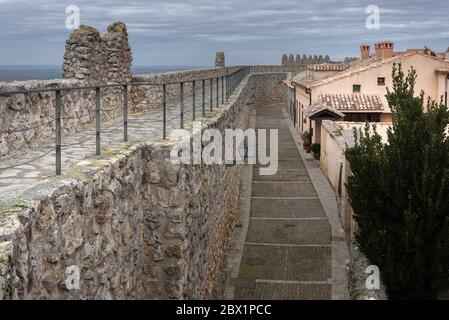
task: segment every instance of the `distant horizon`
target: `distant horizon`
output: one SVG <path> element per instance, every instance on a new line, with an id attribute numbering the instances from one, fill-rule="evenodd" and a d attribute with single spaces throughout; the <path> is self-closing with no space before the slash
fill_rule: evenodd
<path id="1" fill-rule="evenodd" d="M 0 65 L 0 82 L 26 81 L 29 80 L 47 80 L 62 79 L 62 64 L 58 65 L 20 64 L 15 64 L 11 65 Z M 131 68 L 132 73 L 135 75 L 151 73 L 168 72 L 195 69 L 211 68 L 212 66 L 169 65 L 149 65 L 145 66 L 133 65 Z"/>

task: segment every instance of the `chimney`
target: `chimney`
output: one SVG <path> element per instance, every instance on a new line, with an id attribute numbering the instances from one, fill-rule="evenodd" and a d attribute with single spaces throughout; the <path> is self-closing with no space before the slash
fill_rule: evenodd
<path id="1" fill-rule="evenodd" d="M 449 61 L 449 46 L 445 53 L 445 60 Z"/>
<path id="2" fill-rule="evenodd" d="M 394 55 L 394 43 L 392 42 L 380 42 L 375 44 L 376 57 L 380 59 L 385 59 L 392 58 Z"/>
<path id="3" fill-rule="evenodd" d="M 361 59 L 364 60 L 369 59 L 370 57 L 370 46 L 365 44 L 360 46 L 361 55 Z"/>

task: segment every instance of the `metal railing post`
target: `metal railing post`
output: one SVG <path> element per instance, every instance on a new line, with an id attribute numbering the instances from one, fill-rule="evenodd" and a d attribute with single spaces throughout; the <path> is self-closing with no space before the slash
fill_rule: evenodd
<path id="1" fill-rule="evenodd" d="M 124 102 L 123 120 L 124 130 L 124 140 L 125 142 L 128 141 L 128 86 L 126 85 L 123 86 Z"/>
<path id="2" fill-rule="evenodd" d="M 180 128 L 183 128 L 184 123 L 183 119 L 184 115 L 184 84 L 182 81 L 180 84 L 180 97 L 181 101 L 180 110 Z"/>
<path id="3" fill-rule="evenodd" d="M 163 113 L 163 138 L 165 141 L 166 137 L 166 86 L 167 85 L 163 84 L 162 91 L 163 91 L 162 95 Z"/>
<path id="4" fill-rule="evenodd" d="M 202 116 L 205 116 L 205 80 L 202 80 Z"/>
<path id="5" fill-rule="evenodd" d="M 230 80 L 229 95 L 230 96 L 232 95 L 234 82 L 234 75 L 232 75 L 234 74 L 230 75 L 229 80 Z"/>
<path id="6" fill-rule="evenodd" d="M 216 103 L 218 109 L 219 103 L 219 79 L 217 76 L 216 81 Z"/>
<path id="7" fill-rule="evenodd" d="M 222 90 L 222 104 L 224 104 L 224 78 L 222 75 L 221 80 L 222 85 L 221 90 L 222 88 L 221 92 Z"/>
<path id="8" fill-rule="evenodd" d="M 226 75 L 226 99 L 229 100 L 229 75 Z"/>
<path id="9" fill-rule="evenodd" d="M 55 101 L 56 108 L 55 109 L 55 131 L 56 139 L 55 143 L 56 149 L 56 175 L 61 175 L 61 121 L 61 91 L 56 89 L 55 94 L 56 94 Z"/>
<path id="10" fill-rule="evenodd" d="M 101 121 L 100 106 L 100 88 L 98 87 L 97 86 L 95 90 L 96 92 L 96 117 L 96 155 L 100 155 L 101 154 L 100 135 L 100 125 Z"/>
<path id="11" fill-rule="evenodd" d="M 211 77 L 210 82 L 210 111 L 214 110 L 213 109 L 213 80 Z"/>
<path id="12" fill-rule="evenodd" d="M 192 98 L 192 102 L 193 109 L 192 111 L 193 113 L 192 116 L 194 122 L 196 117 L 195 111 L 196 112 L 195 108 L 196 100 L 195 102 L 196 96 L 196 90 L 195 81 L 193 81 L 192 86 L 192 94 L 193 92 Z"/>

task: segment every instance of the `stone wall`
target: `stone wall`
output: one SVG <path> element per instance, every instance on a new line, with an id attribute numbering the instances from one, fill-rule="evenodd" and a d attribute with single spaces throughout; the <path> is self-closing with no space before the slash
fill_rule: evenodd
<path id="1" fill-rule="evenodd" d="M 125 24 L 118 22 L 109 26 L 105 36 L 101 38 L 99 32 L 91 27 L 81 26 L 70 35 L 66 43 L 66 51 L 64 55 L 63 74 L 63 80 L 4 82 L 0 83 L 0 91 L 17 91 L 66 87 L 78 87 L 110 83 L 122 83 L 131 81 L 131 51 L 128 44 L 128 39 Z M 13 156 L 23 148 L 35 148 L 54 143 L 55 92 L 39 92 L 27 94 L 7 95 L 0 96 L 0 112 L 2 116 L 0 120 L 0 159 L 9 156 Z M 95 121 L 95 91 L 91 90 L 84 90 L 62 91 L 62 121 L 63 135 L 71 133 Z M 114 118 L 122 114 L 123 98 L 123 88 L 102 88 L 101 93 L 101 105 L 103 110 L 110 110 L 101 113 L 102 119 L 107 120 Z M 134 105 L 130 104 L 130 111 L 134 111 Z M 13 133 L 9 131 L 20 131 Z"/>
<path id="2" fill-rule="evenodd" d="M 117 22 L 110 25 L 102 39 L 97 30 L 91 27 L 82 25 L 73 31 L 66 42 L 66 50 L 64 55 L 63 74 L 63 79 L 71 79 L 84 80 L 91 85 L 98 84 L 103 84 L 108 82 L 119 83 L 129 82 L 131 79 L 131 67 L 132 59 L 131 50 L 129 46 L 127 32 L 125 24 Z"/>
<path id="3" fill-rule="evenodd" d="M 35 200 L 19 204 L 0 214 L 0 299 L 114 299 L 207 298 L 211 296 L 212 287 L 232 230 L 239 192 L 240 166 L 177 165 L 169 159 L 169 151 L 176 142 L 130 144 L 102 158 L 90 158 L 75 166 L 61 178 L 36 188 L 40 190 Z M 263 86 L 273 87 L 272 75 L 256 75 L 245 78 L 224 109 L 216 110 L 215 116 L 202 124 L 221 130 L 239 127 L 245 129 L 249 122 L 250 104 L 253 94 L 258 100 Z M 65 273 L 73 267 L 80 269 L 80 290 L 68 290 L 66 282 L 69 275 Z M 269 81 L 261 81 L 264 76 Z"/>
<path id="4" fill-rule="evenodd" d="M 54 134 L 55 124 L 53 120 L 55 116 L 55 96 L 54 92 L 44 92 L 42 93 L 36 93 L 4 96 L 0 96 L 0 146 L 0 159 L 7 155 L 12 156 L 23 147 L 35 148 L 46 142 L 51 143 L 54 139 Z M 87 91 L 73 91 L 67 92 L 62 92 L 63 114 L 68 119 L 62 120 L 64 133 L 71 132 L 85 124 L 91 122 L 95 116 L 91 114 L 95 109 L 95 105 L 91 93 Z M 10 91 L 53 88 L 59 87 L 82 86 L 84 82 L 77 80 L 54 80 L 52 81 L 27 81 L 7 83 L 0 83 L 0 91 Z M 6 133 L 3 131 L 19 131 L 12 133 Z M 34 128 L 31 130 L 25 130 L 29 128 Z"/>
<path id="5" fill-rule="evenodd" d="M 294 76 L 299 73 L 305 70 L 305 65 L 300 64 L 298 65 L 281 65 L 283 66 L 275 65 L 260 65 L 250 66 L 249 68 L 251 73 L 291 73 L 293 77 Z"/>
<path id="6" fill-rule="evenodd" d="M 146 74 L 133 76 L 133 83 L 137 83 L 141 82 L 158 84 L 169 83 L 166 87 L 166 97 L 168 105 L 179 101 L 180 95 L 180 84 L 177 82 L 184 82 L 184 93 L 186 97 L 192 94 L 192 81 L 194 80 L 221 77 L 238 70 L 241 67 L 231 67 L 229 68 L 213 68 L 171 72 Z M 134 109 L 140 111 L 161 107 L 162 103 L 162 85 L 137 85 L 132 87 L 130 96 Z M 202 85 L 200 81 L 196 81 L 197 101 L 201 101 L 200 89 Z M 205 80 L 205 91 L 207 97 L 210 93 L 210 81 Z M 213 92 L 216 93 L 216 83 L 214 79 L 213 86 Z M 221 78 L 218 83 L 221 89 Z"/>
<path id="7" fill-rule="evenodd" d="M 268 105 L 277 104 L 281 107 L 287 107 L 287 91 L 282 81 L 287 79 L 287 73 L 256 73 L 252 75 L 253 80 L 252 85 L 254 89 L 254 92 L 256 100 L 255 102 L 260 105 Z"/>

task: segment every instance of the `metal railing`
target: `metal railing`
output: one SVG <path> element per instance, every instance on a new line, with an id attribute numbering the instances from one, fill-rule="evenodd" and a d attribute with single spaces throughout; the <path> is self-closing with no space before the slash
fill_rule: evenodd
<path id="1" fill-rule="evenodd" d="M 61 161 L 62 153 L 62 149 L 71 145 L 62 145 L 62 129 L 61 120 L 70 120 L 95 115 L 95 134 L 82 141 L 72 144 L 77 145 L 89 140 L 95 136 L 96 148 L 96 155 L 101 155 L 101 133 L 107 133 L 115 130 L 123 126 L 123 142 L 128 141 L 128 93 L 130 88 L 134 86 L 144 87 L 147 86 L 157 86 L 162 87 L 161 107 L 162 109 L 162 138 L 167 140 L 167 110 L 168 104 L 167 93 L 167 86 L 179 85 L 180 111 L 180 128 L 184 128 L 184 112 L 186 95 L 190 94 L 192 105 L 192 119 L 194 122 L 196 118 L 197 98 L 197 87 L 201 85 L 201 110 L 202 116 L 206 116 L 206 99 L 207 97 L 206 88 L 209 83 L 210 91 L 210 111 L 213 111 L 214 103 L 213 99 L 215 94 L 215 107 L 218 107 L 220 103 L 224 104 L 230 97 L 242 80 L 249 72 L 248 67 L 242 67 L 235 71 L 216 77 L 199 78 L 191 80 L 168 82 L 170 81 L 154 82 L 134 82 L 118 84 L 107 84 L 73 87 L 64 87 L 9 91 L 0 92 L 0 96 L 7 96 L 12 95 L 55 92 L 55 117 L 49 117 L 50 120 L 36 126 L 21 129 L 0 131 L 0 135 L 5 135 L 32 130 L 55 124 L 55 153 L 56 175 L 61 175 L 62 169 Z M 101 116 L 102 112 L 108 112 L 121 108 L 105 109 L 101 107 L 101 90 L 106 88 L 115 89 L 121 89 L 123 96 L 123 121 L 109 131 L 101 131 Z M 62 92 L 75 91 L 83 91 L 81 90 L 95 91 L 95 111 L 78 116 L 66 117 L 62 116 Z M 13 165 L 5 167 L 0 167 L 0 171 L 22 166 L 33 162 L 47 155 L 54 150 L 50 149 L 35 158 Z M 187 83 L 191 83 L 192 87 L 191 92 L 187 94 L 184 89 Z"/>

